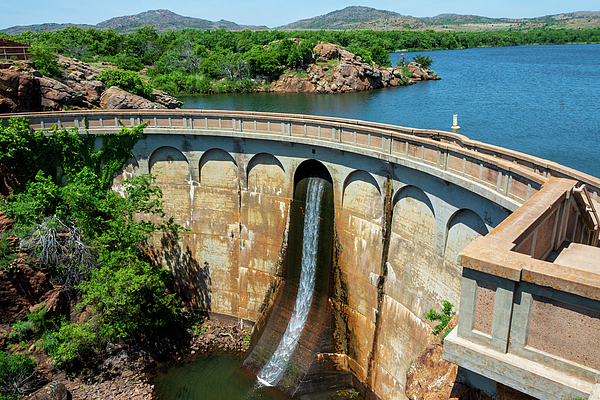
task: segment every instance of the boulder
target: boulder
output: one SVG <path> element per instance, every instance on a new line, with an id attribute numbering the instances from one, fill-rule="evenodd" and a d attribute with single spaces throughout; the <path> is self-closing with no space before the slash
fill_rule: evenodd
<path id="1" fill-rule="evenodd" d="M 0 212 L 0 234 L 3 233 L 9 229 L 13 225 L 15 221 L 11 219 L 5 214 L 2 212 Z"/>
<path id="2" fill-rule="evenodd" d="M 167 109 L 164 105 L 156 103 L 137 95 L 125 91 L 115 86 L 113 86 L 102 93 L 100 101 L 100 107 L 107 109 Z"/>
<path id="3" fill-rule="evenodd" d="M 173 109 L 180 108 L 183 104 L 181 101 L 165 92 L 155 89 L 153 91 L 153 96 L 154 102 L 161 104 L 168 109 Z"/>
<path id="4" fill-rule="evenodd" d="M 47 275 L 40 271 L 35 270 L 21 260 L 16 264 L 16 272 L 0 272 L 0 324 L 11 324 L 20 319 L 24 319 L 27 313 L 32 307 L 38 303 L 44 294 L 53 289 L 53 285 L 49 280 Z"/>
<path id="5" fill-rule="evenodd" d="M 325 60 L 340 59 L 341 46 L 329 43 L 324 43 L 316 45 L 313 51 L 317 57 L 321 57 Z"/>
<path id="6" fill-rule="evenodd" d="M 54 381 L 40 389 L 32 395 L 28 397 L 31 400 L 68 400 L 72 399 L 72 395 L 63 383 L 56 381 Z"/>
<path id="7" fill-rule="evenodd" d="M 82 97 L 73 91 L 73 89 L 63 83 L 47 77 L 37 78 L 40 85 L 41 99 L 41 106 L 44 111 L 54 111 L 61 110 L 63 106 L 71 106 L 81 102 Z"/>

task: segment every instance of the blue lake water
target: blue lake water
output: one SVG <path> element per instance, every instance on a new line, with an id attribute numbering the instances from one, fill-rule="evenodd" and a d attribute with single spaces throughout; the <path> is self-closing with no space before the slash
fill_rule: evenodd
<path id="1" fill-rule="evenodd" d="M 336 94 L 272 93 L 205 95 L 182 97 L 186 108 L 227 109 L 309 114 L 357 119 L 425 129 L 450 130 L 453 114 L 458 114 L 460 133 L 473 139 L 519 151 L 557 162 L 597 177 L 600 177 L 600 81 L 600 44 L 577 45 L 527 46 L 420 52 L 435 61 L 431 68 L 443 79 L 437 81 L 421 82 L 411 86 L 387 88 L 365 92 Z M 400 57 L 400 53 L 393 53 L 390 58 L 394 65 Z M 417 53 L 407 52 L 409 60 Z"/>

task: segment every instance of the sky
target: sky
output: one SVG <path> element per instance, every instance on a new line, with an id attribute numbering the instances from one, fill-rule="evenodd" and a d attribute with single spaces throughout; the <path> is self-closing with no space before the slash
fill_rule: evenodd
<path id="1" fill-rule="evenodd" d="M 76 23 L 93 25 L 113 17 L 131 15 L 150 10 L 167 9 L 180 15 L 205 19 L 215 21 L 223 19 L 244 25 L 265 25 L 272 28 L 290 23 L 302 19 L 310 18 L 353 5 L 357 5 L 392 11 L 415 17 L 431 17 L 442 13 L 471 14 L 494 18 L 527 18 L 578 11 L 600 11 L 600 2 L 596 0 L 506 0 L 500 1 L 478 0 L 432 0 L 419 2 L 403 0 L 381 0 L 377 1 L 363 0 L 359 3 L 349 3 L 343 0 L 324 1 L 320 0 L 288 1 L 262 0 L 228 0 L 224 1 L 190 0 L 100 0 L 0 0 L 0 30 L 14 26 L 47 23 Z"/>

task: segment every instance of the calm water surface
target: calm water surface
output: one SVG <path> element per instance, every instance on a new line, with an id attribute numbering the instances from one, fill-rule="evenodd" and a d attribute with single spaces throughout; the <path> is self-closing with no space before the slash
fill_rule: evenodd
<path id="1" fill-rule="evenodd" d="M 224 109 L 294 113 L 350 118 L 427 129 L 450 130 L 453 114 L 459 114 L 460 133 L 473 139 L 519 151 L 557 162 L 600 178 L 600 165 L 597 161 L 600 148 L 600 44 L 584 45 L 529 46 L 421 52 L 434 60 L 432 68 L 442 79 L 438 81 L 421 82 L 411 86 L 380 89 L 366 92 L 337 94 L 273 93 L 206 95 L 182 97 L 186 108 Z M 393 65 L 400 57 L 400 53 L 393 53 L 391 58 Z M 417 53 L 406 53 L 410 60 Z"/>
<path id="2" fill-rule="evenodd" d="M 156 367 L 154 376 L 149 382 L 155 386 L 153 398 L 159 400 L 289 400 L 290 398 L 280 391 L 274 388 L 265 387 L 257 384 L 256 376 L 241 366 L 247 354 L 239 352 L 226 352 L 216 350 L 176 364 L 163 364 Z M 329 400 L 339 398 L 337 391 L 333 390 L 304 396 L 292 400 Z M 361 395 L 355 400 L 361 400 Z"/>

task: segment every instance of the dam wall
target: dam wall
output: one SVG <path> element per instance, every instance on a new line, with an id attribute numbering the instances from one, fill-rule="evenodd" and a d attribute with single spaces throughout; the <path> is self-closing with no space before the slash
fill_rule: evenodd
<path id="1" fill-rule="evenodd" d="M 432 324 L 421 317 L 432 308 L 439 310 L 444 299 L 461 308 L 461 286 L 465 282 L 458 254 L 475 239 L 487 234 L 542 189 L 551 177 L 570 178 L 589 189 L 591 203 L 596 203 L 600 180 L 542 159 L 474 141 L 454 133 L 413 129 L 359 121 L 310 116 L 228 111 L 185 110 L 169 111 L 140 110 L 25 114 L 35 129 L 50 129 L 53 125 L 86 129 L 92 134 L 115 133 L 123 125 L 130 126 L 146 122 L 145 138 L 139 141 L 123 173 L 115 179 L 115 190 L 119 190 L 122 180 L 136 174 L 154 173 L 164 194 L 165 212 L 191 232 L 179 241 L 157 234 L 148 253 L 174 273 L 181 294 L 191 308 L 254 324 L 257 331 L 264 329 L 275 298 L 285 277 L 283 267 L 290 234 L 290 209 L 301 164 L 311 159 L 323 166 L 332 178 L 334 211 L 334 261 L 329 302 L 333 312 L 335 351 L 316 355 L 320 362 L 351 373 L 382 399 L 404 399 L 405 374 L 410 362 L 431 337 Z"/>

